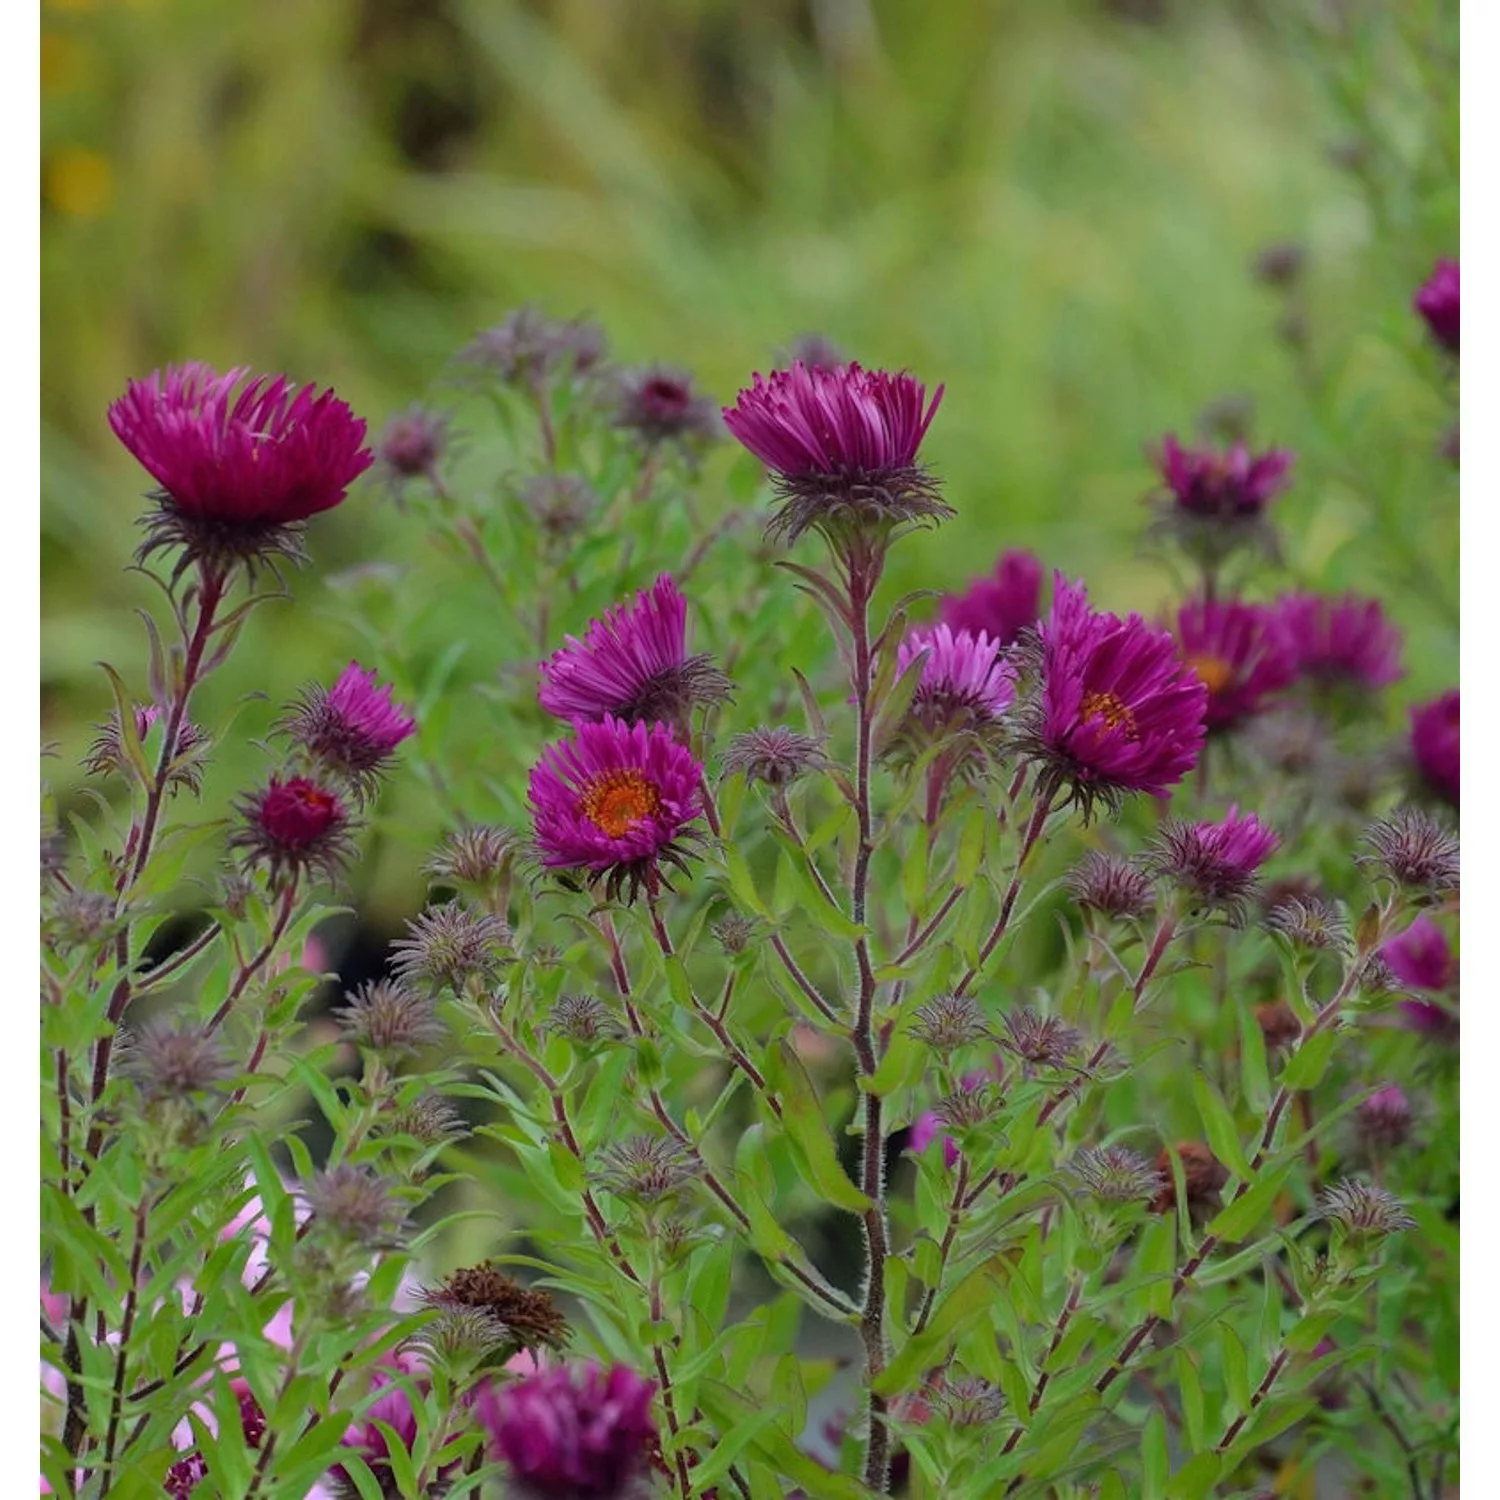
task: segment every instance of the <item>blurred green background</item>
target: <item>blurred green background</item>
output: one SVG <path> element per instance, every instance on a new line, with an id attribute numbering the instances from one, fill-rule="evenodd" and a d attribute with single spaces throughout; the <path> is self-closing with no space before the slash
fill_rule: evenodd
<path id="1" fill-rule="evenodd" d="M 1012 544 L 1085 575 L 1103 603 L 1160 610 L 1172 585 L 1137 545 L 1152 474 L 1144 447 L 1227 394 L 1254 399 L 1254 439 L 1297 449 L 1297 488 L 1282 502 L 1291 582 L 1380 593 L 1408 633 L 1410 670 L 1390 714 L 1457 681 L 1457 470 L 1437 453 L 1457 414 L 1457 390 L 1409 305 L 1436 256 L 1458 254 L 1457 6 L 1454 0 L 754 0 L 260 0 L 47 0 L 43 8 L 43 734 L 60 748 L 48 771 L 65 795 L 107 698 L 98 659 L 140 667 L 132 607 L 153 601 L 144 581 L 125 572 L 146 479 L 109 435 L 104 410 L 128 378 L 186 357 L 274 370 L 337 387 L 373 428 L 420 395 L 458 346 L 520 302 L 600 319 L 620 360 L 680 362 L 724 400 L 800 332 L 822 331 L 866 363 L 904 366 L 949 392 L 926 448 L 960 516 L 902 550 L 903 585 L 957 586 Z M 217 706 L 255 689 L 283 698 L 353 649 L 320 610 L 317 573 L 297 582 L 299 609 L 264 609 L 213 694 Z M 320 574 L 381 557 L 400 519 L 369 481 L 312 538 Z M 1286 240 L 1306 248 L 1305 271 L 1290 294 L 1252 273 L 1258 252 Z"/>

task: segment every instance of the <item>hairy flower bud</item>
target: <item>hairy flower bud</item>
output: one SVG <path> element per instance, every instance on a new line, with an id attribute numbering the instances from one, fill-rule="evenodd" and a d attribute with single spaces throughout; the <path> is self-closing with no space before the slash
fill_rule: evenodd
<path id="1" fill-rule="evenodd" d="M 157 1018 L 140 1029 L 123 1035 L 119 1053 L 120 1072 L 138 1086 L 143 1097 L 149 1100 L 179 1098 L 212 1091 L 235 1072 L 215 1038 L 196 1025 L 181 1025 Z"/>
<path id="2" fill-rule="evenodd" d="M 405 1208 L 389 1194 L 385 1184 L 367 1169 L 346 1163 L 314 1176 L 306 1191 L 307 1201 L 319 1225 L 334 1236 L 373 1248 L 387 1243 L 405 1218 Z"/>
<path id="3" fill-rule="evenodd" d="M 732 911 L 711 926 L 711 933 L 727 956 L 735 957 L 747 951 L 761 934 L 763 924 L 757 919 Z"/>
<path id="4" fill-rule="evenodd" d="M 603 1152 L 600 1160 L 599 1179 L 610 1191 L 648 1205 L 670 1198 L 702 1172 L 701 1163 L 680 1144 L 666 1137 L 636 1135 Z"/>
<path id="5" fill-rule="evenodd" d="M 447 835 L 423 868 L 433 882 L 488 893 L 501 889 L 525 851 L 525 839 L 512 829 L 492 825 L 476 824 L 456 829 Z"/>
<path id="6" fill-rule="evenodd" d="M 1412 1131 L 1412 1107 L 1404 1091 L 1398 1085 L 1386 1084 L 1361 1102 L 1355 1110 L 1355 1124 L 1364 1143 L 1373 1149 L 1393 1149 L 1405 1144 Z"/>
<path id="7" fill-rule="evenodd" d="M 1346 954 L 1353 951 L 1347 919 L 1335 905 L 1321 897 L 1313 895 L 1304 897 L 1288 897 L 1271 906 L 1266 918 L 1266 925 L 1272 930 L 1281 933 L 1296 946 L 1315 951 L 1329 951 Z"/>
<path id="8" fill-rule="evenodd" d="M 1144 1157 L 1124 1146 L 1081 1148 L 1069 1162 L 1067 1170 L 1082 1187 L 1101 1201 L 1114 1203 L 1143 1202 L 1156 1196 L 1164 1189 L 1163 1174 Z"/>
<path id="9" fill-rule="evenodd" d="M 1019 1057 L 1036 1066 L 1054 1069 L 1064 1068 L 1078 1052 L 1082 1041 L 1081 1033 L 1054 1015 L 1044 1015 L 1031 1008 L 1027 1007 L 1007 1014 L 1004 1020 L 1005 1033 L 1004 1044 Z"/>
<path id="10" fill-rule="evenodd" d="M 573 993 L 560 996 L 553 1008 L 547 1022 L 546 1029 L 566 1038 L 576 1045 L 589 1046 L 616 1039 L 623 1035 L 623 1029 L 615 1016 L 603 1002 L 593 995 Z"/>

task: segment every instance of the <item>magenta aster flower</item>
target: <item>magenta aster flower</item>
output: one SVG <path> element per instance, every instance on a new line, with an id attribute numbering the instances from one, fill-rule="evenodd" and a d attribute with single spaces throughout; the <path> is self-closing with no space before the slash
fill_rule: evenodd
<path id="1" fill-rule="evenodd" d="M 618 381 L 617 427 L 637 433 L 649 447 L 671 440 L 686 443 L 709 440 L 723 435 L 716 401 L 696 390 L 689 373 L 661 365 L 623 372 Z"/>
<path id="2" fill-rule="evenodd" d="M 1097 798 L 1114 807 L 1129 792 L 1165 793 L 1195 766 L 1204 741 L 1207 691 L 1199 675 L 1180 659 L 1171 633 L 1151 626 L 1134 613 L 1126 619 L 1090 608 L 1085 587 L 1055 573 L 1053 605 L 1028 656 L 1039 679 L 1038 687 L 1015 713 L 1022 727 L 1015 744 L 1020 754 L 1063 786 L 1088 817 Z"/>
<path id="3" fill-rule="evenodd" d="M 1288 636 L 1279 614 L 1267 607 L 1235 599 L 1219 600 L 1194 599 L 1184 604 L 1179 611 L 1175 631 L 1184 660 L 1198 673 L 1208 692 L 1206 722 L 1209 731 L 1230 729 L 1262 711 L 1278 692 L 1295 680 L 1298 659 L 1296 648 Z"/>
<path id="4" fill-rule="evenodd" d="M 1385 1084 L 1355 1107 L 1356 1126 L 1365 1144 L 1377 1149 L 1388 1149 L 1400 1147 L 1410 1136 L 1412 1124 L 1412 1107 L 1404 1091 L 1396 1084 Z"/>
<path id="5" fill-rule="evenodd" d="M 1165 436 L 1156 462 L 1176 508 L 1189 515 L 1207 520 L 1226 521 L 1253 519 L 1262 515 L 1273 498 L 1288 486 L 1293 456 L 1288 450 L 1272 449 L 1253 457 L 1244 442 L 1235 443 L 1224 452 L 1184 449 L 1173 433 Z"/>
<path id="6" fill-rule="evenodd" d="M 897 676 L 905 672 L 921 653 L 926 655 L 911 703 L 911 713 L 930 728 L 978 727 L 999 717 L 1014 698 L 1015 684 L 1012 670 L 998 658 L 998 643 L 989 636 L 941 625 L 914 627 L 898 645 Z"/>
<path id="7" fill-rule="evenodd" d="M 944 1123 L 935 1111 L 926 1111 L 914 1121 L 909 1133 L 909 1150 L 919 1155 L 927 1150 L 935 1140 L 941 1139 L 944 1165 L 950 1171 L 956 1167 L 961 1154 L 958 1145 L 946 1131 Z"/>
<path id="8" fill-rule="evenodd" d="M 625 1366 L 587 1366 L 541 1370 L 511 1385 L 483 1387 L 475 1408 L 493 1454 L 509 1466 L 511 1490 L 526 1500 L 623 1500 L 648 1472 L 658 1433 L 651 1411 L 656 1387 Z"/>
<path id="9" fill-rule="evenodd" d="M 274 883 L 312 870 L 332 878 L 353 853 L 349 835 L 349 812 L 337 790 L 306 776 L 281 777 L 273 775 L 265 786 L 236 804 L 244 824 L 230 840 L 230 847 L 243 849 L 248 866 L 267 865 Z"/>
<path id="10" fill-rule="evenodd" d="M 1460 693 L 1455 688 L 1429 703 L 1411 709 L 1411 748 L 1416 765 L 1426 785 L 1441 798 L 1455 808 L 1459 806 L 1460 771 Z"/>
<path id="11" fill-rule="evenodd" d="M 596 722 L 610 715 L 632 723 L 661 720 L 685 730 L 694 703 L 723 701 L 730 694 L 729 680 L 712 665 L 709 654 L 688 655 L 686 647 L 687 602 L 670 576 L 663 573 L 649 591 L 639 593 L 634 602 L 616 606 L 589 624 L 582 641 L 568 635 L 562 648 L 540 665 L 539 703 L 545 711 L 571 722 Z"/>
<path id="12" fill-rule="evenodd" d="M 373 794 L 397 747 L 417 730 L 414 718 L 393 699 L 393 688 L 379 685 L 376 674 L 351 661 L 329 691 L 318 685 L 311 686 L 282 725 L 289 736 L 323 767 L 351 780 L 362 800 Z"/>
<path id="13" fill-rule="evenodd" d="M 812 369 L 799 361 L 765 379 L 759 373 L 722 415 L 731 433 L 772 471 L 783 505 L 770 523 L 770 532 L 791 542 L 811 527 L 848 522 L 883 529 L 894 523 L 941 519 L 953 513 L 940 498 L 935 481 L 917 463 L 917 452 L 944 393 L 940 386 L 928 403 L 925 386 L 907 374 L 865 370 L 857 363 Z"/>
<path id="14" fill-rule="evenodd" d="M 628 724 L 611 716 L 598 723 L 577 723 L 574 737 L 548 747 L 531 773 L 529 790 L 538 848 L 546 868 L 584 870 L 606 880 L 606 891 L 613 897 L 627 881 L 633 898 L 640 882 L 663 861 L 683 867 L 679 838 L 700 813 L 701 765 L 665 724 Z"/>
<path id="15" fill-rule="evenodd" d="M 392 1462 L 392 1435 L 409 1456 L 418 1436 L 419 1426 L 412 1390 L 424 1395 L 428 1384 L 423 1366 L 413 1355 L 403 1352 L 390 1355 L 371 1374 L 371 1392 L 375 1397 L 346 1431 L 341 1446 L 358 1454 L 371 1470 L 383 1491 L 398 1493 Z M 330 1471 L 340 1495 L 359 1493 L 341 1465 Z M 456 1463 L 441 1471 L 445 1476 L 457 1467 Z"/>
<path id="16" fill-rule="evenodd" d="M 1419 915 L 1404 931 L 1381 946 L 1380 956 L 1398 980 L 1416 990 L 1456 997 L 1458 986 L 1458 966 L 1444 931 L 1427 915 Z M 1401 1008 L 1404 1024 L 1412 1030 L 1438 1036 L 1451 1035 L 1456 1027 L 1456 1018 L 1442 1004 L 1418 998 L 1402 1001 Z"/>
<path id="17" fill-rule="evenodd" d="M 955 630 L 988 635 L 996 640 L 1002 649 L 1013 643 L 1024 629 L 1035 624 L 1040 616 L 1044 571 L 1042 562 L 1031 553 L 1023 551 L 1005 551 L 991 575 L 977 579 L 961 594 L 947 596 L 940 602 L 941 621 Z"/>
<path id="18" fill-rule="evenodd" d="M 185 548 L 184 562 L 198 557 L 216 567 L 277 555 L 300 557 L 300 527 L 309 517 L 342 503 L 349 485 L 373 463 L 373 456 L 363 445 L 367 426 L 330 390 L 320 394 L 313 385 L 295 388 L 286 376 L 258 376 L 242 385 L 250 371 L 242 367 L 220 375 L 205 364 L 193 363 L 156 372 L 143 381 L 133 381 L 108 411 L 113 432 L 160 484 L 156 511 L 146 518 L 147 536 L 141 555 L 178 544 Z"/>
<path id="19" fill-rule="evenodd" d="M 1378 601 L 1349 593 L 1338 597 L 1302 593 L 1281 596 L 1274 607 L 1297 651 L 1297 673 L 1324 688 L 1341 684 L 1368 689 L 1389 685 L 1405 674 L 1400 660 L 1404 637 L 1399 628 L 1387 620 Z"/>
<path id="20" fill-rule="evenodd" d="M 1151 856 L 1153 867 L 1164 877 L 1179 885 L 1198 907 L 1219 910 L 1237 920 L 1242 918 L 1244 905 L 1257 886 L 1259 868 L 1279 845 L 1278 836 L 1252 813 L 1242 816 L 1233 804 L 1220 822 L 1172 822 L 1164 826 Z"/>
<path id="21" fill-rule="evenodd" d="M 1413 306 L 1425 321 L 1433 337 L 1443 348 L 1456 355 L 1460 346 L 1460 274 L 1458 261 L 1439 258 L 1429 278 L 1415 294 Z"/>

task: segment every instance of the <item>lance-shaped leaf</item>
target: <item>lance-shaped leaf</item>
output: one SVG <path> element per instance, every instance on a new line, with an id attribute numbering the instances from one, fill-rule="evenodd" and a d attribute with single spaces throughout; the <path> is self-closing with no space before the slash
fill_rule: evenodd
<path id="1" fill-rule="evenodd" d="M 839 1161 L 831 1133 L 815 1089 L 800 1059 L 784 1040 L 766 1052 L 767 1071 L 772 1084 L 782 1096 L 783 1112 L 781 1121 L 810 1181 L 833 1206 L 860 1214 L 871 1207 L 871 1200 L 850 1180 Z"/>

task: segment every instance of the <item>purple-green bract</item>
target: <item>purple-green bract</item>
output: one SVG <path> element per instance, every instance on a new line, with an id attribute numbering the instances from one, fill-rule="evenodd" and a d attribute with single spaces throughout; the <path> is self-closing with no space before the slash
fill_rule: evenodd
<path id="1" fill-rule="evenodd" d="M 945 596 L 940 605 L 940 619 L 955 631 L 962 630 L 993 637 L 1002 649 L 1014 642 L 1024 629 L 1035 624 L 1039 617 L 1044 571 L 1042 561 L 1029 552 L 1012 550 L 1004 552 L 991 575 L 974 580 L 962 594 Z"/>
<path id="2" fill-rule="evenodd" d="M 485 1386 L 475 1403 L 492 1452 L 508 1465 L 514 1491 L 530 1500 L 617 1500 L 627 1494 L 647 1470 L 658 1433 L 650 1411 L 656 1387 L 625 1366 L 615 1365 L 607 1371 L 594 1364 L 543 1370 L 505 1387 Z"/>
<path id="3" fill-rule="evenodd" d="M 109 422 L 116 435 L 161 486 L 172 509 L 182 516 L 230 527 L 264 528 L 292 525 L 341 503 L 349 485 L 373 463 L 373 455 L 363 447 L 367 426 L 331 390 L 320 393 L 311 385 L 295 388 L 287 377 L 259 375 L 240 388 L 250 370 L 241 366 L 221 375 L 205 364 L 195 362 L 152 373 L 146 380 L 130 382 L 124 395 L 109 407 Z"/>
<path id="4" fill-rule="evenodd" d="M 549 745 L 531 774 L 529 793 L 534 815 L 536 841 L 545 867 L 585 869 L 598 873 L 648 865 L 672 853 L 675 840 L 701 812 L 701 765 L 664 723 L 630 725 L 611 716 L 596 723 L 578 723 L 573 738 Z"/>
<path id="5" fill-rule="evenodd" d="M 1293 454 L 1276 448 L 1253 456 L 1244 443 L 1236 443 L 1224 452 L 1185 449 L 1173 434 L 1166 435 L 1156 459 L 1161 475 L 1177 506 L 1190 515 L 1207 519 L 1244 520 L 1260 516 L 1274 497 L 1288 486 Z"/>
<path id="6" fill-rule="evenodd" d="M 1197 598 L 1183 604 L 1177 614 L 1175 632 L 1184 658 L 1202 679 L 1208 692 L 1206 722 L 1209 731 L 1232 728 L 1267 707 L 1274 695 L 1294 681 L 1297 669 L 1297 652 L 1279 615 L 1268 607 L 1235 599 L 1213 600 Z"/>

